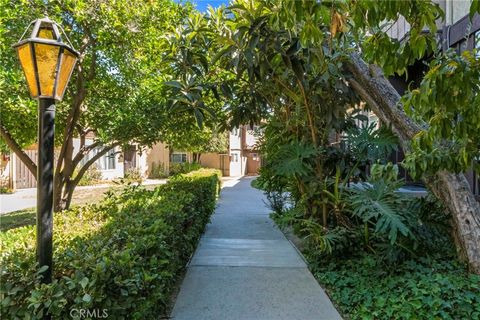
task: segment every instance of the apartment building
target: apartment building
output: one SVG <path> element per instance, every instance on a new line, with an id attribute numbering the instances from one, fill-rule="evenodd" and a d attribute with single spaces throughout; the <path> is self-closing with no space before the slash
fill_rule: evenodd
<path id="1" fill-rule="evenodd" d="M 168 173 L 172 165 L 194 162 L 192 152 L 171 149 L 162 141 L 150 148 L 142 149 L 136 145 L 131 145 L 123 148 L 117 147 L 113 149 L 96 161 L 94 165 L 101 174 L 103 180 L 109 180 L 122 178 L 131 170 L 137 171 L 145 178 L 149 177 L 154 167 L 161 167 L 163 172 Z M 228 132 L 229 138 L 228 150 L 223 153 L 205 153 L 200 156 L 199 162 L 202 166 L 221 170 L 224 176 L 234 176 L 253 175 L 257 174 L 260 167 L 261 161 L 259 154 L 256 149 L 258 126 L 251 129 L 247 126 L 241 126 Z M 14 153 L 7 155 L 2 155 L 0 162 L 0 181 L 2 186 L 7 186 L 13 189 L 31 188 L 36 187 L 36 179 Z M 36 162 L 37 156 L 37 145 L 32 145 L 24 151 Z M 78 152 L 80 145 L 80 139 L 73 139 L 74 155 Z M 82 160 L 83 164 L 95 155 L 97 151 L 93 150 Z M 95 137 L 90 137 L 85 141 L 86 145 L 93 143 Z"/>
<path id="2" fill-rule="evenodd" d="M 471 21 L 469 16 L 470 0 L 436 0 L 445 13 L 445 20 L 437 22 L 438 32 L 437 37 L 442 50 L 453 49 L 458 53 L 468 50 L 477 49 L 477 54 L 480 58 L 480 15 L 476 14 Z M 426 69 L 424 61 L 419 61 L 408 68 L 407 76 L 394 76 L 389 79 L 392 84 L 399 93 L 403 94 L 408 87 L 413 87 L 418 86 Z M 397 39 L 401 41 L 408 37 L 410 27 L 403 17 L 400 17 L 387 31 L 390 37 Z M 478 173 L 470 170 L 465 174 L 474 194 L 480 195 L 480 181 Z M 395 163 L 404 160 L 404 153 L 400 150 L 389 159 Z M 401 169 L 400 175 L 408 182 L 414 182 L 405 170 Z M 423 59 L 428 60 L 429 56 Z"/>
<path id="3" fill-rule="evenodd" d="M 256 126 L 251 129 L 247 126 L 241 126 L 232 130 L 228 133 L 228 149 L 224 152 L 204 153 L 200 155 L 198 162 L 204 167 L 220 169 L 224 176 L 235 176 L 252 175 L 257 174 L 260 167 L 261 161 L 258 151 L 256 150 L 258 127 Z M 194 162 L 193 154 L 187 151 L 175 150 L 168 147 L 165 143 L 159 142 L 150 149 L 145 150 L 141 153 L 137 153 L 131 162 L 133 167 L 137 167 L 144 176 L 148 176 L 154 166 L 162 166 L 168 173 L 170 166 L 181 163 Z M 130 159 L 129 155 L 125 154 L 125 159 Z"/>

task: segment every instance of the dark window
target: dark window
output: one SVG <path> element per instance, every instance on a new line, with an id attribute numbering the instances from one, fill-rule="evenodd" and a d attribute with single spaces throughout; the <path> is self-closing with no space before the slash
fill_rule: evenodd
<path id="1" fill-rule="evenodd" d="M 97 160 L 94 165 L 97 169 L 102 170 L 112 170 L 116 168 L 116 161 L 115 156 L 116 154 L 115 149 L 111 149 L 104 155 Z M 100 147 L 98 147 L 94 149 L 81 160 L 80 164 L 83 165 L 101 151 L 103 149 Z"/>
<path id="2" fill-rule="evenodd" d="M 238 128 L 233 128 L 231 132 L 232 135 L 236 136 L 240 136 L 240 129 Z"/>
<path id="3" fill-rule="evenodd" d="M 108 151 L 106 155 L 101 158 L 101 165 L 100 165 L 103 170 L 111 170 L 115 169 L 115 150 L 111 149 L 113 150 Z"/>
<path id="4" fill-rule="evenodd" d="M 187 162 L 187 154 L 185 153 L 173 153 L 171 156 L 171 162 L 176 163 L 183 163 Z"/>

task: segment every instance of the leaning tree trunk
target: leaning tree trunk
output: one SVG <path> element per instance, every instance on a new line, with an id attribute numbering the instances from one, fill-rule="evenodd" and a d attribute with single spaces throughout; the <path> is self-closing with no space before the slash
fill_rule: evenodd
<path id="1" fill-rule="evenodd" d="M 432 177 L 425 177 L 424 182 L 452 213 L 454 225 L 454 236 L 460 258 L 467 259 L 470 269 L 480 275 L 480 205 L 471 191 L 464 174 L 457 174 L 445 171 L 439 171 Z M 348 71 L 353 75 L 349 82 L 352 87 L 369 106 L 382 122 L 391 126 L 393 131 L 398 135 L 401 146 L 405 151 L 409 151 L 409 143 L 412 139 L 422 128 L 406 115 L 399 102 L 400 96 L 383 74 L 380 67 L 366 64 L 358 54 L 352 54 L 347 65 Z"/>

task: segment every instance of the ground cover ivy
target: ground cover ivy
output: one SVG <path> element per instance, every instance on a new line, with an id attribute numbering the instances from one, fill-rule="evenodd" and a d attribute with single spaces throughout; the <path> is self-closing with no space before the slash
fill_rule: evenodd
<path id="1" fill-rule="evenodd" d="M 331 298 L 344 317 L 348 319 L 478 319 L 480 315 L 480 276 L 468 273 L 465 266 L 455 261 L 453 257 L 448 258 L 436 256 L 412 259 L 390 266 L 386 266 L 379 257 L 372 254 L 364 254 L 346 259 L 329 259 L 325 262 L 321 262 L 317 259 L 311 261 L 310 265 L 315 276 L 318 280 L 327 290 Z"/>

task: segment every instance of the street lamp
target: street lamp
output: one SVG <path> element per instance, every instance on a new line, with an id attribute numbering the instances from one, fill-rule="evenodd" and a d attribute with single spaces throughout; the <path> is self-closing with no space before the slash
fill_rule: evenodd
<path id="1" fill-rule="evenodd" d="M 53 185 L 55 100 L 61 101 L 78 57 L 78 52 L 74 50 L 65 33 L 61 27 L 47 17 L 32 22 L 22 36 L 19 42 L 13 46 L 15 48 L 27 82 L 31 96 L 39 101 L 38 140 L 37 187 L 37 259 L 39 267 L 48 266 L 43 278 L 43 283 L 50 283 L 52 276 L 52 247 L 53 213 Z M 32 30 L 29 38 L 23 39 L 29 30 Z M 67 39 L 68 44 L 62 42 L 62 35 Z"/>

